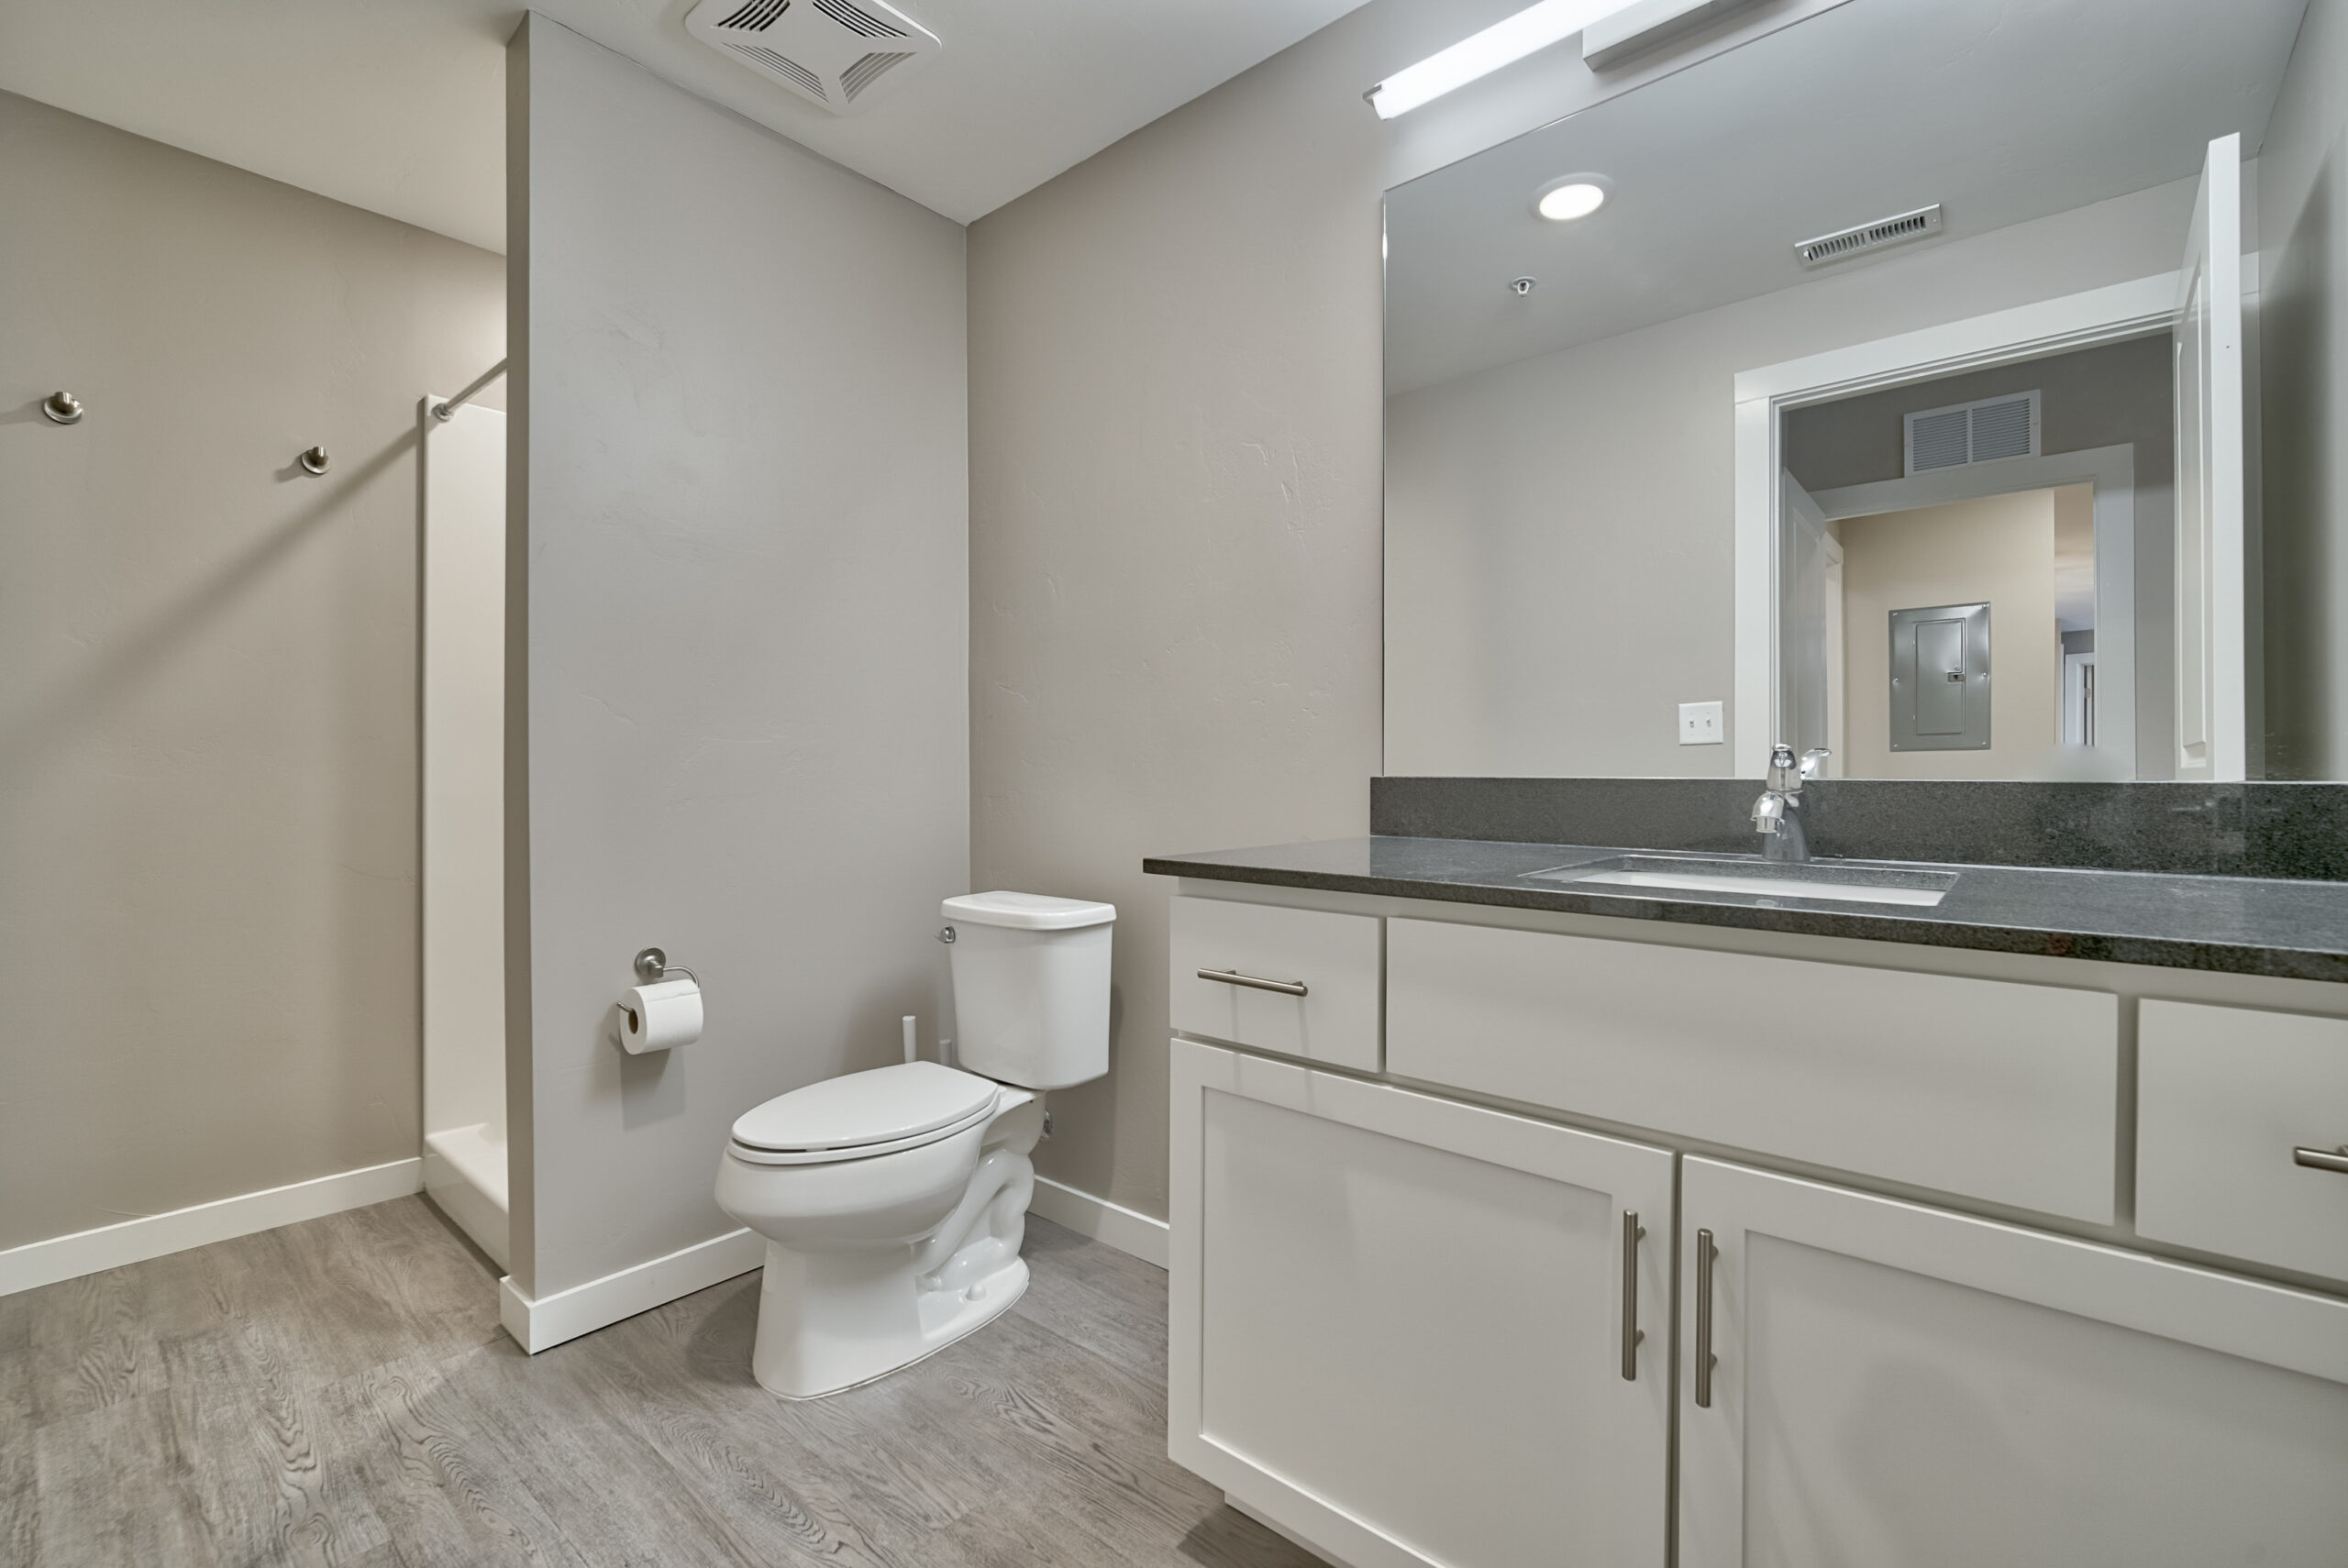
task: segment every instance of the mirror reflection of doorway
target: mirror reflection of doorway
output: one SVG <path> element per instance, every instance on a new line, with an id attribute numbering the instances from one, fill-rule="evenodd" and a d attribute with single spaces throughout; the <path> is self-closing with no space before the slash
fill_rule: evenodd
<path id="1" fill-rule="evenodd" d="M 2165 484 L 2138 496 L 2138 465 L 2158 477 L 2170 468 L 2175 413 L 2168 340 L 2149 335 L 1985 370 L 1920 379 L 1782 413 L 1778 512 L 1779 708 L 1803 749 L 1828 747 L 1832 778 L 2163 778 L 2172 742 L 2171 496 Z M 1994 666 L 1973 692 L 1995 712 L 1990 745 L 1891 743 L 1893 612 L 1988 602 L 1999 632 Z"/>
<path id="2" fill-rule="evenodd" d="M 1834 754 L 1829 776 L 1866 778 L 2084 778 L 2125 776 L 2108 724 L 2099 729 L 2094 678 L 2099 640 L 2110 640 L 2098 590 L 2097 486 L 2090 481 L 2043 486 L 1925 505 L 1834 515 L 1787 477 L 1786 702 L 1802 749 L 1822 745 Z M 1953 618 L 1928 607 L 1988 606 L 1978 622 L 1999 627 L 1993 655 L 1922 657 L 1926 632 Z M 2107 591 L 2110 619 L 2132 620 L 2133 593 Z M 1961 718 L 1954 726 L 1917 720 L 1944 708 Z M 1915 646 L 1903 665 L 1902 629 Z M 1828 502 L 1838 509 L 1853 502 L 1828 491 Z M 1928 679 L 1946 684 L 1927 692 L 1916 683 Z"/>
<path id="3" fill-rule="evenodd" d="M 1814 733 L 1823 713 L 1814 569 L 1801 561 L 1801 506 L 1831 521 L 2084 481 L 2094 484 L 2096 612 L 2092 646 L 2058 647 L 2057 727 L 2045 770 L 2018 775 L 1953 765 L 1946 777 L 2237 779 L 2263 771 L 2263 668 L 2250 644 L 2255 537 L 2247 455 L 2257 447 L 2243 371 L 2241 136 L 2222 136 L 2209 143 L 2181 270 L 1739 373 L 1737 386 L 1738 684 L 1734 727 L 1740 770 L 1757 777 L 1770 737 Z M 1904 432 L 1886 458 L 1886 413 Z M 2148 484 L 2140 515 L 2134 487 L 2139 463 Z M 2070 378 L 2068 393 L 2032 381 Z M 1900 477 L 1854 478 L 1854 466 Z M 1844 695 L 1856 719 L 1855 673 Z M 2138 359 L 2132 373 L 2112 374 L 2122 358 Z"/>

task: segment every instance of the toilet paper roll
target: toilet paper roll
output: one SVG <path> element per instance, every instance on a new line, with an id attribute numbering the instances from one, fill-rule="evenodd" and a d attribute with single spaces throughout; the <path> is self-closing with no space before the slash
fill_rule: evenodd
<path id="1" fill-rule="evenodd" d="M 697 1041 L 703 1026 L 703 1006 L 700 988 L 693 980 L 680 978 L 631 988 L 623 994 L 618 1004 L 621 1011 L 620 1040 L 625 1049 L 633 1055 L 670 1049 Z"/>

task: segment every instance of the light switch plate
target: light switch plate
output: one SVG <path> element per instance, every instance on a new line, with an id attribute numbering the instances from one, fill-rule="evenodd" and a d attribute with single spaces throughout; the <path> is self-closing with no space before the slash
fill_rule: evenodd
<path id="1" fill-rule="evenodd" d="M 1719 745 L 1724 743 L 1724 703 L 1720 701 L 1679 704 L 1679 744 L 1686 745 Z"/>

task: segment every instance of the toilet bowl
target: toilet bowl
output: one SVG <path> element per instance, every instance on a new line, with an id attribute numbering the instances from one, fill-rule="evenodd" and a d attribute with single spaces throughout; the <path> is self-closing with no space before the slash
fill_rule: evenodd
<path id="1" fill-rule="evenodd" d="M 1111 905 L 1014 893 L 989 893 L 946 900 L 962 1068 L 922 1060 L 841 1076 L 770 1099 L 740 1117 L 720 1161 L 715 1194 L 721 1208 L 768 1242 L 752 1368 L 760 1386 L 788 1398 L 815 1397 L 853 1387 L 922 1359 L 981 1326 L 1019 1299 L 1029 1276 L 1020 1253 L 1034 1182 L 1030 1155 L 1045 1127 L 1041 1090 L 1087 1081 L 1106 1073 Z"/>

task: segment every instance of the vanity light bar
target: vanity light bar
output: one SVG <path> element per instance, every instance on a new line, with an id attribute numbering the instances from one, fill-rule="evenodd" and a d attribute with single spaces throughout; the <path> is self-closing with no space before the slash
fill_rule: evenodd
<path id="1" fill-rule="evenodd" d="M 1381 119 L 1391 119 L 1583 30 L 1587 27 L 1623 8 L 1622 0 L 1542 0 L 1538 3 L 1382 81 L 1364 94 Z"/>
<path id="2" fill-rule="evenodd" d="M 1707 23 L 1750 0 L 1635 0 L 1584 28 L 1581 46 L 1584 61 L 1593 71 L 1602 70 Z"/>

